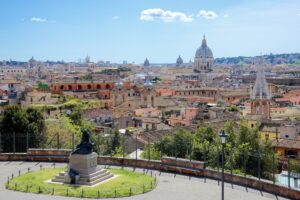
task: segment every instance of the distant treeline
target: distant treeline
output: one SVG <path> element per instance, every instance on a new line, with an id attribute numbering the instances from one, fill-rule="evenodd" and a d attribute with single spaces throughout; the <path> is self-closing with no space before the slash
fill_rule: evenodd
<path id="1" fill-rule="evenodd" d="M 289 54 L 274 54 L 264 55 L 266 62 L 274 65 L 277 64 L 300 64 L 300 53 L 293 53 Z M 215 60 L 215 64 L 250 64 L 258 57 L 249 57 L 243 56 L 239 56 L 237 57 L 230 57 L 216 58 Z"/>

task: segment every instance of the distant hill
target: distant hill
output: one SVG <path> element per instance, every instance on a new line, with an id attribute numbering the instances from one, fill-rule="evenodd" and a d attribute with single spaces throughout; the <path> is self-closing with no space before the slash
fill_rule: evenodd
<path id="1" fill-rule="evenodd" d="M 272 64 L 272 65 L 279 64 L 300 64 L 300 53 L 291 53 L 289 54 L 274 54 L 264 55 L 266 62 Z M 259 57 L 257 56 L 253 57 L 239 56 L 237 57 L 230 57 L 216 58 L 215 60 L 215 64 L 251 64 L 255 58 Z"/>

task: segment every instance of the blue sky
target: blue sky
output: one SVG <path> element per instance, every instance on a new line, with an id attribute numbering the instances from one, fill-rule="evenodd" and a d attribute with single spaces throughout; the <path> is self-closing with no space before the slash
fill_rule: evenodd
<path id="1" fill-rule="evenodd" d="M 92 61 L 109 60 L 113 62 L 132 61 L 140 63 L 147 57 L 151 63 L 166 62 L 174 62 L 180 54 L 185 61 L 193 59 L 196 49 L 200 46 L 202 35 L 206 35 L 207 41 L 213 52 L 215 57 L 240 56 L 238 55 L 250 56 L 262 53 L 283 53 L 300 52 L 300 0 L 294 0 L 204 0 L 110 0 L 7 0 L 0 1 L 0 60 L 27 60 L 32 56 L 39 60 L 56 60 L 75 61 L 89 55 Z"/>

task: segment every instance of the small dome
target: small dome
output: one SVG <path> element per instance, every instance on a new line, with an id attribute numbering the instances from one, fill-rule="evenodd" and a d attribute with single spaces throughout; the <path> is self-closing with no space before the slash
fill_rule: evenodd
<path id="1" fill-rule="evenodd" d="M 181 66 L 179 65 L 183 64 L 183 58 L 182 60 L 181 56 L 179 56 L 176 61 L 176 66 Z"/>
<path id="2" fill-rule="evenodd" d="M 150 63 L 147 57 L 144 62 L 144 66 L 148 67 L 149 65 L 150 67 Z"/>
<path id="3" fill-rule="evenodd" d="M 203 37 L 202 43 L 201 45 L 197 50 L 195 56 L 195 57 L 200 58 L 213 58 L 213 54 L 211 50 L 207 45 L 207 43 L 204 35 Z"/>

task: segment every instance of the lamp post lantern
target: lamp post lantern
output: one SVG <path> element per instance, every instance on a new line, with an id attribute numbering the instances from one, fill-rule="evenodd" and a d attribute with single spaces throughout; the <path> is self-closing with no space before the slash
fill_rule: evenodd
<path id="1" fill-rule="evenodd" d="M 222 189 L 221 196 L 222 198 L 220 199 L 224 200 L 224 148 L 226 141 L 227 135 L 224 130 L 221 130 L 221 133 L 219 134 L 220 140 L 220 142 L 222 146 Z"/>

